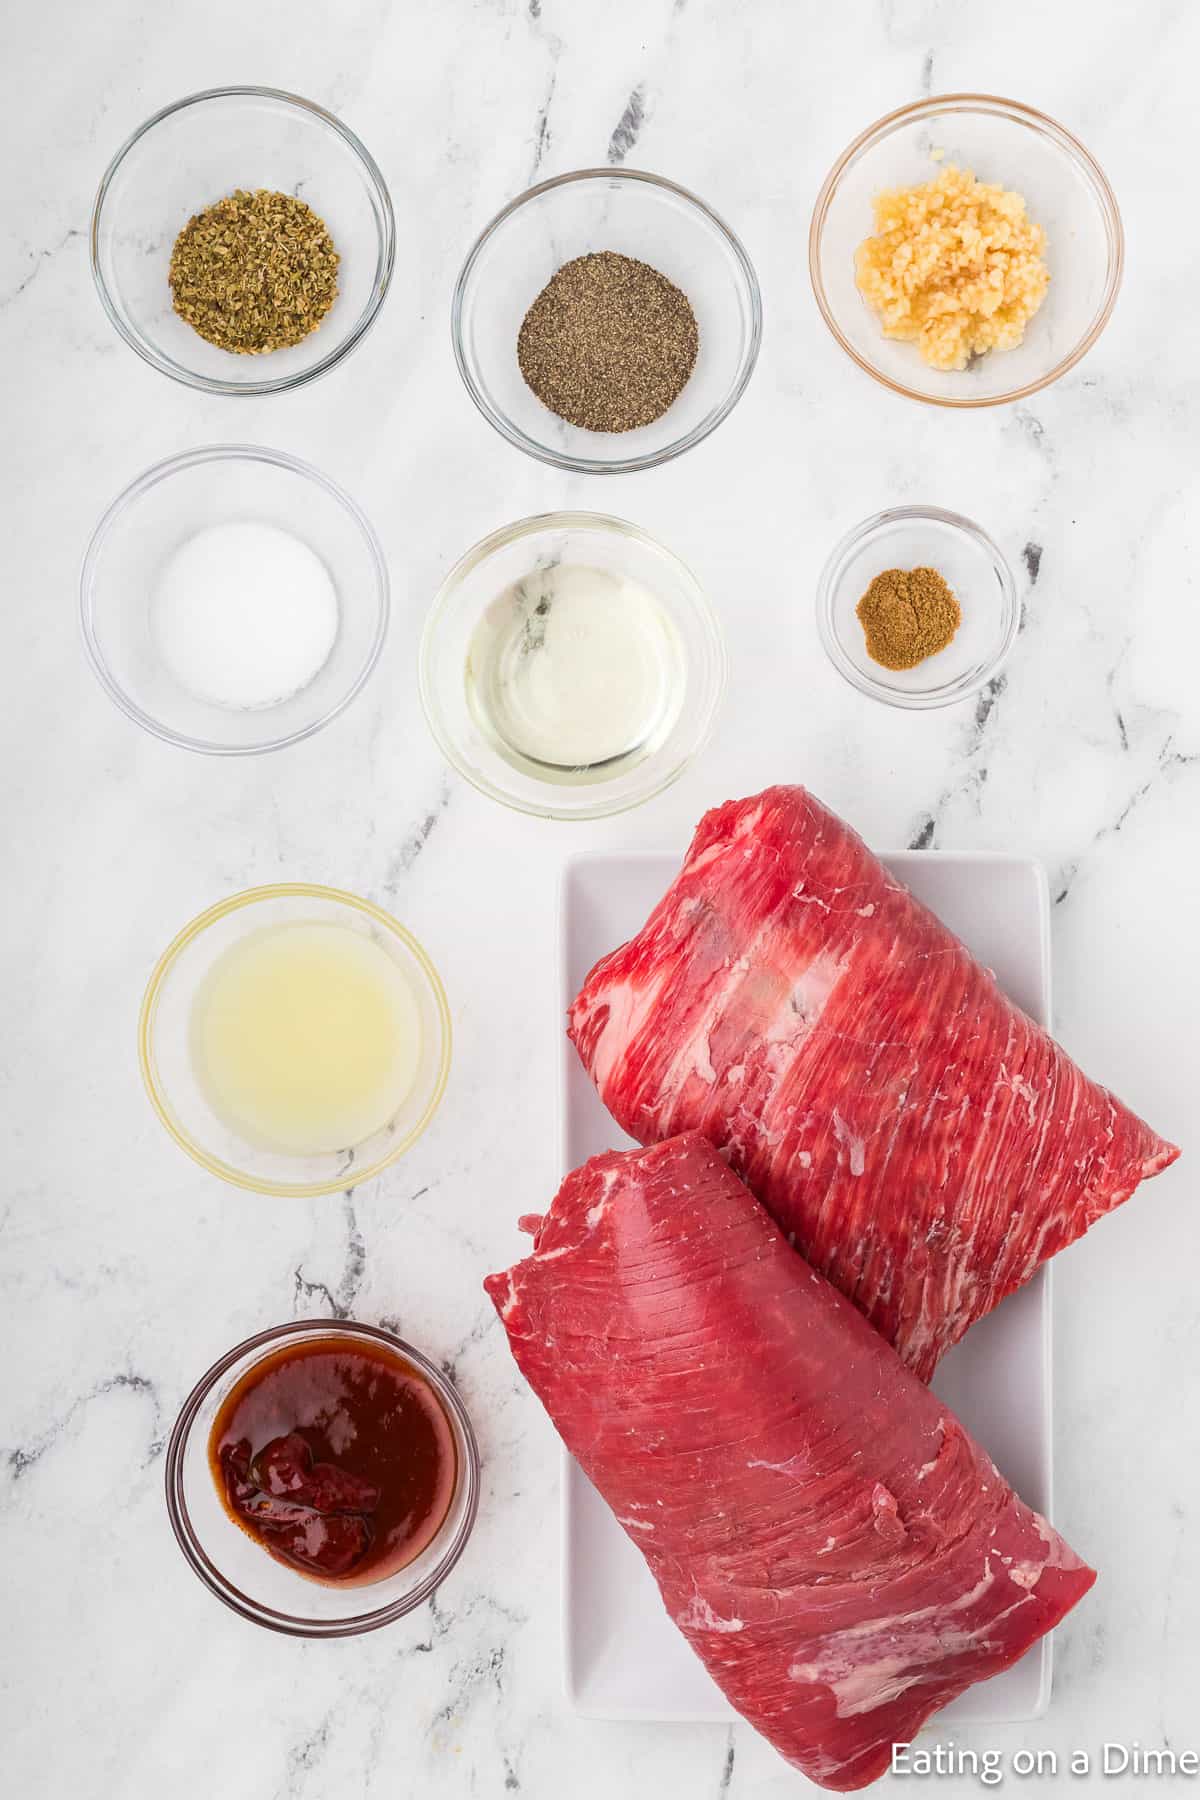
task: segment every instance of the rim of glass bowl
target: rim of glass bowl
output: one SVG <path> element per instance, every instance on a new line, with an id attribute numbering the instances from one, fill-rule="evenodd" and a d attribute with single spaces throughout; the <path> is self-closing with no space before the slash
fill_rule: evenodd
<path id="1" fill-rule="evenodd" d="M 451 336 L 455 358 L 464 386 L 478 410 L 506 440 L 535 459 L 560 469 L 584 473 L 628 473 L 662 465 L 703 441 L 728 416 L 744 392 L 754 371 L 761 344 L 763 317 L 761 292 L 755 270 L 741 241 L 727 223 L 696 194 L 669 179 L 644 171 L 604 166 L 572 171 L 532 186 L 505 205 L 483 229 L 467 255 L 455 285 L 451 309 Z M 718 407 L 690 431 L 653 453 L 611 460 L 569 454 L 530 437 L 488 401 L 479 388 L 467 360 L 463 341 L 462 316 L 465 291 L 476 264 L 489 240 L 520 207 L 546 193 L 572 183 L 599 179 L 614 183 L 642 183 L 669 192 L 700 212 L 724 239 L 742 273 L 748 295 L 751 318 L 750 339 L 732 386 Z"/>
<path id="2" fill-rule="evenodd" d="M 171 1432 L 165 1459 L 165 1490 L 168 1515 L 177 1543 L 193 1570 L 209 1590 L 245 1619 L 279 1633 L 296 1637 L 333 1638 L 355 1635 L 379 1628 L 407 1614 L 428 1599 L 458 1562 L 475 1522 L 479 1504 L 480 1462 L 477 1440 L 467 1411 L 453 1384 L 423 1353 L 393 1333 L 354 1321 L 323 1319 L 294 1321 L 263 1330 L 235 1346 L 208 1369 L 185 1400 Z M 459 1428 L 463 1446 L 466 1501 L 462 1519 L 438 1563 L 414 1590 L 388 1605 L 342 1620 L 315 1620 L 281 1612 L 257 1602 L 245 1594 L 216 1567 L 199 1542 L 192 1525 L 183 1482 L 184 1453 L 201 1406 L 225 1373 L 243 1358 L 299 1335 L 345 1334 L 384 1345 L 412 1363 L 429 1382 Z"/>
<path id="3" fill-rule="evenodd" d="M 109 696 L 124 714 L 161 741 L 205 755 L 246 756 L 273 752 L 309 738 L 340 715 L 363 688 L 379 661 L 390 618 L 390 582 L 382 547 L 368 517 L 348 493 L 316 467 L 284 452 L 247 444 L 216 444 L 185 451 L 150 466 L 115 497 L 98 521 L 85 552 L 80 575 L 80 619 L 85 649 L 94 674 Z M 136 500 L 173 474 L 211 461 L 259 461 L 313 481 L 348 512 L 364 536 L 375 573 L 378 614 L 374 635 L 361 668 L 346 692 L 321 717 L 283 736 L 250 745 L 230 745 L 175 732 L 141 708 L 113 677 L 106 663 L 94 627 L 94 585 L 99 558 L 110 529 Z"/>
<path id="4" fill-rule="evenodd" d="M 963 515 L 933 506 L 912 505 L 882 510 L 853 527 L 835 546 L 822 570 L 817 587 L 816 610 L 819 635 L 831 663 L 848 682 L 869 697 L 909 710 L 931 710 L 966 700 L 999 674 L 1010 654 L 1019 632 L 1021 612 L 1011 567 L 998 546 L 980 526 Z M 1000 646 L 982 673 L 965 683 L 961 679 L 924 692 L 906 692 L 874 679 L 859 668 L 845 652 L 833 626 L 833 599 L 846 560 L 864 539 L 880 527 L 910 519 L 933 520 L 959 530 L 971 537 L 988 556 L 999 579 L 1005 608 L 1004 632 Z"/>
<path id="5" fill-rule="evenodd" d="M 412 1127 L 370 1166 L 351 1170 L 356 1187 L 375 1177 L 406 1153 L 424 1132 L 440 1105 L 448 1080 L 452 1051 L 452 1021 L 442 980 L 427 953 L 415 936 L 389 913 L 362 897 L 328 885 L 293 882 L 262 885 L 244 890 L 209 907 L 186 924 L 157 959 L 144 992 L 138 1023 L 138 1057 L 144 1087 L 159 1121 L 181 1149 L 206 1170 L 231 1185 L 260 1194 L 289 1198 L 306 1198 L 339 1191 L 346 1186 L 345 1175 L 319 1182 L 285 1182 L 256 1178 L 204 1150 L 178 1123 L 168 1098 L 157 1081 L 152 1050 L 155 1014 L 161 990 L 182 953 L 205 929 L 231 913 L 261 901 L 288 898 L 314 898 L 348 906 L 375 922 L 401 941 L 421 969 L 433 995 L 441 1029 L 438 1074 L 426 1108 Z"/>
<path id="6" fill-rule="evenodd" d="M 1082 142 L 1052 117 L 1020 102 L 990 94 L 954 93 L 922 99 L 886 114 L 861 132 L 838 158 L 823 183 L 814 206 L 809 235 L 809 272 L 817 305 L 833 337 L 858 366 L 891 391 L 928 404 L 950 408 L 967 409 L 1014 403 L 1047 387 L 1076 365 L 1096 342 L 1112 314 L 1123 276 L 1125 245 L 1123 225 L 1116 198 L 1104 172 Z M 820 246 L 826 218 L 843 173 L 868 149 L 904 122 L 954 111 L 972 111 L 1013 116 L 1050 139 L 1077 164 L 1098 203 L 1104 221 L 1108 256 L 1105 283 L 1099 306 L 1082 338 L 1066 356 L 1038 379 L 997 395 L 958 398 L 934 395 L 891 379 L 860 353 L 842 332 L 826 295 L 820 272 Z"/>
<path id="7" fill-rule="evenodd" d="M 571 823 L 618 816 L 657 797 L 677 781 L 709 742 L 728 680 L 728 653 L 720 620 L 702 584 L 684 561 L 644 529 L 616 516 L 587 511 L 561 511 L 530 516 L 493 531 L 463 554 L 444 578 L 427 615 L 419 648 L 419 690 L 427 724 L 446 761 L 478 791 L 521 814 Z M 598 529 L 638 540 L 673 564 L 696 604 L 716 666 L 712 698 L 701 731 L 684 756 L 645 792 L 617 803 L 597 798 L 591 805 L 567 811 L 551 805 L 523 801 L 502 790 L 468 766 L 443 728 L 430 671 L 433 643 L 444 614 L 463 579 L 497 549 L 549 529 Z"/>
<path id="8" fill-rule="evenodd" d="M 380 168 L 356 134 L 329 110 L 289 91 L 253 84 L 236 84 L 197 91 L 158 110 L 142 123 L 116 151 L 99 183 L 90 224 L 90 262 L 95 285 L 106 315 L 121 337 L 145 362 L 171 378 L 194 389 L 233 396 L 257 396 L 294 389 L 327 373 L 356 349 L 376 319 L 389 288 L 395 259 L 396 235 L 392 200 Z M 100 268 L 99 245 L 104 205 L 110 188 L 125 158 L 155 126 L 179 111 L 214 100 L 246 97 L 271 100 L 314 116 L 334 130 L 361 164 L 373 194 L 380 241 L 369 300 L 351 330 L 329 353 L 305 369 L 252 382 L 235 383 L 195 372 L 155 348 L 128 322 L 110 294 Z"/>

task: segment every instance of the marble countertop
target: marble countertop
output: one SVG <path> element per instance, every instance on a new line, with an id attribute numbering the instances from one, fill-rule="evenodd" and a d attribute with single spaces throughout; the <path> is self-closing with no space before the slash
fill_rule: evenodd
<path id="1" fill-rule="evenodd" d="M 141 5 L 43 0 L 4 19 L 9 182 L 0 265 L 5 385 L 4 1121 L 9 1163 L 0 1201 L 0 1500 L 5 1598 L 0 1713 L 9 1791 L 46 1800 L 345 1800 L 349 1796 L 779 1800 L 803 1784 L 746 1728 L 612 1725 L 573 1717 L 561 1692 L 555 1435 L 517 1376 L 479 1280 L 517 1250 L 516 1214 L 541 1208 L 556 1185 L 556 889 L 563 858 L 581 848 L 680 850 L 706 805 L 778 780 L 804 780 L 878 845 L 1034 853 L 1052 881 L 1057 1030 L 1071 1053 L 1186 1149 L 1193 1138 L 1200 980 L 1200 618 L 1197 462 L 1200 337 L 1194 237 L 1181 198 L 1192 156 L 1200 16 L 1179 0 L 1073 9 L 901 0 L 843 9 L 785 0 L 539 0 Z M 177 1553 L 161 1500 L 164 1439 L 188 1386 L 224 1348 L 268 1323 L 322 1313 L 390 1321 L 453 1369 L 482 1437 L 484 1500 L 469 1553 L 432 1605 L 380 1634 L 328 1645 L 278 1640 L 243 1623 L 206 1594 Z M 828 162 L 865 122 L 922 92 L 974 88 L 1029 100 L 1076 129 L 1110 173 L 1129 231 L 1126 288 L 1101 343 L 1070 376 L 1025 404 L 960 416 L 894 399 L 853 367 L 819 321 L 805 272 L 808 211 Z M 147 1108 L 133 1055 L 137 1006 L 153 958 L 186 918 L 246 884 L 292 877 L 334 882 L 387 905 L 426 942 L 449 987 L 458 1042 L 450 1090 L 431 1131 L 385 1178 L 333 1199 L 265 1203 L 220 1185 L 180 1155 Z M 99 511 L 145 465 L 188 446 L 232 438 L 286 448 L 329 470 L 374 518 L 390 561 L 396 610 L 382 665 L 361 699 L 327 732 L 277 757 L 211 761 L 160 744 L 123 719 L 92 681 L 78 645 L 79 556 Z M 681 552 L 711 591 L 729 633 L 732 684 L 715 742 L 674 790 L 631 816 L 589 826 L 544 825 L 492 806 L 442 767 L 415 700 L 418 625 L 441 575 L 465 547 L 510 518 L 570 503 L 623 513 Z M 396 280 L 378 327 L 342 369 L 293 395 L 238 402 L 190 393 L 147 368 L 115 337 L 91 289 L 86 235 L 95 182 L 116 145 L 148 112 L 188 91 L 232 80 L 286 86 L 334 108 L 363 136 L 390 181 L 400 230 Z M 533 178 L 610 158 L 676 177 L 730 218 L 759 268 L 768 323 L 750 391 L 712 440 L 663 470 L 605 480 L 559 475 L 506 446 L 477 416 L 454 370 L 446 318 L 454 275 L 478 227 Z M 962 1742 L 1071 1750 L 1112 1740 L 1200 1748 L 1200 1440 L 1196 1439 L 1200 1228 L 1188 1158 L 1059 1260 L 1055 1287 L 1056 1524 L 1102 1572 L 1098 1587 L 1058 1633 L 1053 1701 L 1045 1719 Z M 1020 571 L 1025 625 L 1005 677 L 976 702 L 921 716 L 857 696 L 825 662 L 812 620 L 814 579 L 834 539 L 877 507 L 920 498 L 978 517 Z M 944 1779 L 947 1797 L 979 1791 L 973 1779 Z"/>

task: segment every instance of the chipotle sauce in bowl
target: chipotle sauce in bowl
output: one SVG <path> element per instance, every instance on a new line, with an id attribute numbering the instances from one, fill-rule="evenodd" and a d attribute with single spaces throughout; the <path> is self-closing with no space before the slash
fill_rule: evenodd
<path id="1" fill-rule="evenodd" d="M 395 1351 L 331 1329 L 310 1341 L 300 1338 L 262 1357 L 242 1374 L 218 1408 L 209 1437 L 208 1460 L 217 1491 L 229 1517 L 279 1561 L 317 1582 L 349 1586 L 381 1581 L 414 1561 L 436 1536 L 450 1509 L 459 1473 L 455 1436 L 442 1402 L 425 1376 Z"/>

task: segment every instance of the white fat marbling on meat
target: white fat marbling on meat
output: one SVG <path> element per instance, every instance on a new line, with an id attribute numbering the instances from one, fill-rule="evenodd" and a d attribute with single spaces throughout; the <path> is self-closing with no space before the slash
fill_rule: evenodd
<path id="1" fill-rule="evenodd" d="M 847 966 L 846 960 L 826 951 L 814 958 L 796 982 L 776 1017 L 767 1027 L 763 1035 L 767 1043 L 793 1045 L 812 1030 L 819 1020 L 833 991 Z"/>
<path id="2" fill-rule="evenodd" d="M 794 1456 L 782 1462 L 776 1462 L 755 1458 L 748 1459 L 746 1465 L 747 1469 L 764 1469 L 774 1472 L 790 1475 L 797 1463 L 801 1463 L 805 1460 L 803 1452 L 797 1452 Z"/>
<path id="3" fill-rule="evenodd" d="M 950 1655 L 967 1654 L 981 1647 L 981 1633 L 954 1627 L 949 1620 L 976 1604 L 997 1577 L 991 1559 L 985 1559 L 983 1573 L 975 1587 L 950 1600 L 901 1614 L 882 1617 L 829 1634 L 819 1655 L 789 1664 L 788 1675 L 794 1681 L 823 1685 L 832 1692 L 839 1718 L 855 1716 L 887 1704 L 928 1676 L 928 1670 Z M 903 1633 L 904 1653 L 898 1655 L 892 1647 L 899 1633 Z M 989 1632 L 995 1628 L 996 1619 L 989 1621 Z"/>
<path id="4" fill-rule="evenodd" d="M 744 954 L 726 964 L 723 984 L 704 1009 L 692 1033 L 682 1038 L 660 1081 L 660 1097 L 655 1110 L 660 1126 L 666 1129 L 678 1097 L 693 1076 L 711 1088 L 718 1080 L 712 1059 L 711 1032 L 720 1023 L 727 999 L 736 991 L 738 984 L 766 960 L 760 946 L 775 932 L 775 921 L 767 918 Z M 773 1020 L 762 1029 L 762 1041 L 772 1047 L 784 1046 L 790 1053 L 798 1041 L 816 1024 L 845 965 L 839 959 L 826 955 L 817 958 L 794 987 Z M 665 975 L 661 971 L 644 992 L 639 988 L 636 1001 L 629 999 L 627 982 L 614 983 L 611 993 L 618 997 L 616 1023 L 611 1009 L 602 1034 L 601 1045 L 612 1029 L 624 1044 L 651 1008 Z M 592 1062 L 593 1076 L 602 1093 L 614 1053 L 610 1047 L 606 1061 L 599 1043 Z"/>
<path id="5" fill-rule="evenodd" d="M 837 1716 L 843 1718 L 870 1711 L 895 1699 L 922 1680 L 927 1671 L 913 1671 L 913 1658 L 907 1655 L 883 1657 L 875 1661 L 844 1665 L 843 1673 L 833 1674 L 825 1661 L 790 1665 L 790 1679 L 828 1686 L 835 1699 Z"/>
<path id="6" fill-rule="evenodd" d="M 617 1181 L 617 1170 L 609 1169 L 603 1172 L 601 1197 L 588 1209 L 584 1220 L 589 1230 L 596 1230 L 610 1207 L 612 1191 Z"/>
<path id="7" fill-rule="evenodd" d="M 498 1311 L 503 1321 L 507 1322 L 517 1302 L 518 1294 L 512 1271 L 507 1271 L 506 1276 L 506 1288 L 502 1302 L 498 1303 Z"/>
<path id="8" fill-rule="evenodd" d="M 655 1008 L 660 990 L 667 978 L 668 970 L 664 965 L 650 977 L 642 976 L 636 982 L 628 981 L 614 982 L 605 992 L 605 1002 L 608 1009 L 605 1022 L 595 1041 L 591 1064 L 595 1081 L 602 1085 L 609 1080 L 615 1061 Z"/>
<path id="9" fill-rule="evenodd" d="M 853 1132 L 835 1107 L 832 1113 L 832 1123 L 840 1146 L 846 1151 L 849 1173 L 856 1177 L 864 1174 L 866 1141 L 859 1135 Z"/>
<path id="10" fill-rule="evenodd" d="M 827 913 L 831 911 L 831 905 L 818 895 L 805 893 L 803 881 L 793 889 L 792 898 L 802 904 L 815 904 L 823 911 Z"/>
<path id="11" fill-rule="evenodd" d="M 720 861 L 728 854 L 730 845 L 746 838 L 753 838 L 765 811 L 765 804 L 761 803 L 748 809 L 736 819 L 732 838 L 718 838 L 704 850 L 689 857 L 685 865 L 686 872 L 690 875 L 701 870 L 713 861 Z"/>
<path id="12" fill-rule="evenodd" d="M 1002 1061 L 996 1079 L 996 1086 L 1005 1086 L 1019 1098 L 1025 1102 L 1030 1126 L 1036 1126 L 1038 1119 L 1037 1105 L 1039 1098 L 1038 1090 L 1027 1080 L 1018 1074 L 1012 1074 Z M 1050 1118 L 1050 1109 L 1046 1108 L 1045 1119 Z"/>
<path id="13" fill-rule="evenodd" d="M 1038 1535 L 1048 1547 L 1044 1566 L 1051 1569 L 1074 1570 L 1082 1566 L 1082 1561 L 1041 1515 L 1032 1512 L 1032 1520 Z"/>
<path id="14" fill-rule="evenodd" d="M 744 1621 L 739 1618 L 723 1618 L 715 1612 L 706 1598 L 696 1592 L 692 1596 L 688 1604 L 676 1617 L 676 1624 L 683 1630 L 704 1630 L 724 1634 L 736 1633 L 744 1630 Z"/>
<path id="15" fill-rule="evenodd" d="M 942 1440 L 933 1458 L 922 1464 L 917 1473 L 917 1481 L 924 1481 L 936 1468 L 946 1446 L 947 1440 L 946 1422 L 944 1418 L 938 1418 L 938 1428 L 942 1435 Z"/>

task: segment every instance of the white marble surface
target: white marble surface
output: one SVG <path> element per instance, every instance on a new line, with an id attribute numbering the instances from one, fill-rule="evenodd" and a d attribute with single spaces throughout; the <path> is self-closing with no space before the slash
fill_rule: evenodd
<path id="1" fill-rule="evenodd" d="M 1052 877 L 1058 1029 L 1069 1049 L 1186 1148 L 1194 1138 L 1200 899 L 1200 675 L 1196 455 L 1200 323 L 1190 181 L 1200 18 L 1184 1 L 1082 8 L 896 1 L 843 9 L 785 0 L 525 0 L 145 5 L 47 0 L 4 13 L 6 191 L 0 273 L 4 397 L 4 1123 L 8 1155 L 0 1217 L 4 1788 L 48 1800 L 342 1800 L 351 1795 L 777 1799 L 802 1785 L 747 1729 L 611 1726 L 571 1717 L 559 1689 L 556 1440 L 517 1376 L 478 1283 L 517 1248 L 516 1214 L 543 1204 L 555 1184 L 555 891 L 562 857 L 579 847 L 679 848 L 706 804 L 778 779 L 804 779 L 877 843 L 1035 852 Z M 189 1383 L 228 1344 L 273 1320 L 332 1311 L 389 1320 L 453 1367 L 478 1424 L 487 1469 L 480 1523 L 466 1559 L 431 1609 L 370 1638 L 326 1646 L 277 1640 L 242 1623 L 200 1588 L 170 1538 L 161 1495 L 163 1439 Z M 1027 405 L 958 417 L 891 398 L 852 367 L 819 322 L 804 269 L 808 210 L 828 161 L 871 117 L 930 88 L 1008 92 L 1060 116 L 1094 148 L 1115 183 L 1130 234 L 1127 283 L 1108 333 L 1077 371 Z M 133 1056 L 136 1007 L 152 959 L 181 922 L 216 898 L 273 877 L 330 880 L 387 904 L 425 940 L 446 976 L 458 1031 L 454 1077 L 436 1125 L 400 1167 L 345 1199 L 266 1204 L 220 1186 L 183 1158 L 149 1114 Z M 361 498 L 389 554 L 397 607 L 382 668 L 347 717 L 281 757 L 214 763 L 160 746 L 117 714 L 84 667 L 76 622 L 77 562 L 96 515 L 149 462 L 199 442 L 264 441 L 315 460 Z M 442 769 L 414 699 L 415 635 L 438 578 L 462 549 L 503 521 L 565 502 L 620 511 L 678 548 L 709 586 L 729 631 L 733 681 L 716 742 L 675 791 L 632 816 L 585 829 L 540 824 L 491 806 Z M 474 412 L 455 375 L 446 320 L 452 279 L 475 230 L 532 177 L 622 154 L 703 193 L 739 230 L 760 271 L 768 319 L 762 360 L 745 401 L 709 443 L 663 471 L 607 481 L 560 477 L 505 446 Z M 111 331 L 91 289 L 85 234 L 95 182 L 117 142 L 149 111 L 187 91 L 232 79 L 285 85 L 335 108 L 365 137 L 391 183 L 401 232 L 396 283 L 377 329 L 346 366 L 298 394 L 255 402 L 200 398 L 145 368 Z M 1099 1586 L 1060 1633 L 1050 1715 L 987 1742 L 1071 1749 L 1113 1739 L 1200 1748 L 1200 1442 L 1196 1439 L 1200 1226 L 1189 1158 L 1060 1260 L 1056 1285 L 1057 1525 L 1102 1571 Z M 879 505 L 921 497 L 979 517 L 1022 571 L 1026 624 L 1003 686 L 979 705 L 912 717 L 858 698 L 825 663 L 811 618 L 814 577 L 834 537 Z"/>

